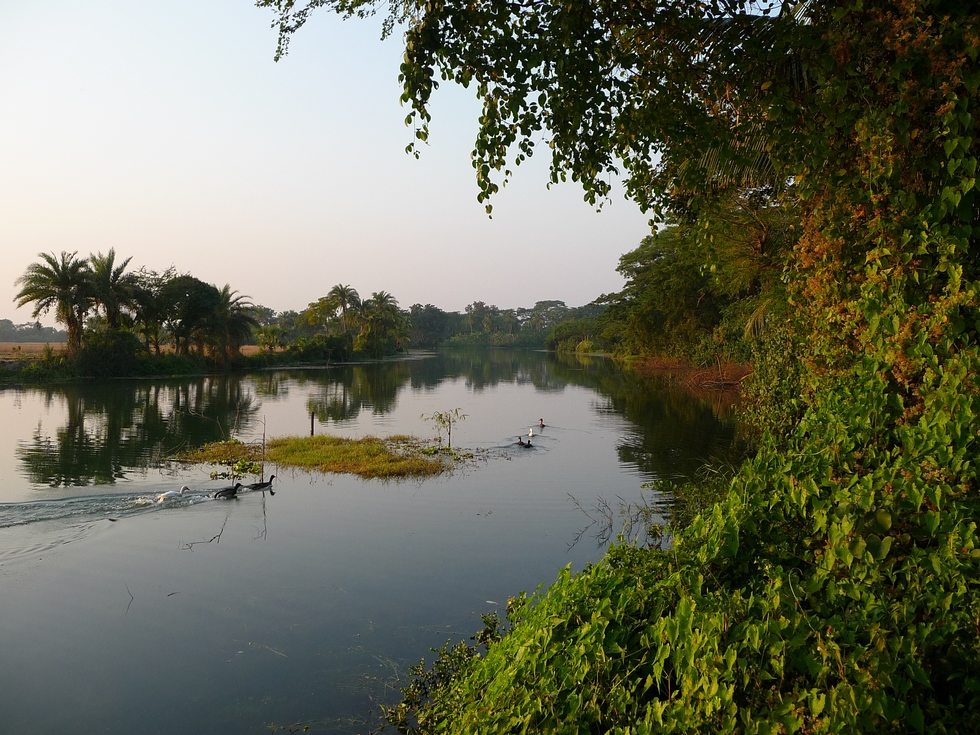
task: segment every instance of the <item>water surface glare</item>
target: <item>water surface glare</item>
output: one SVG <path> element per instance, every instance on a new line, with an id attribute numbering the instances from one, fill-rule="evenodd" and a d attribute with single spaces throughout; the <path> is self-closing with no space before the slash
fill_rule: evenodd
<path id="1" fill-rule="evenodd" d="M 174 380 L 119 381 L 0 391 L 0 722 L 6 732 L 55 733 L 269 733 L 272 723 L 309 725 L 312 732 L 368 732 L 379 702 L 393 702 L 408 667 L 446 641 L 474 634 L 482 612 L 506 607 L 507 597 L 552 582 L 565 564 L 578 569 L 602 556 L 589 532 L 573 543 L 588 521 L 577 506 L 640 499 L 642 484 L 659 477 L 685 476 L 730 450 L 735 432 L 724 401 L 699 400 L 626 374 L 604 359 L 561 360 L 539 353 L 446 353 L 426 359 L 316 370 Z M 477 460 L 449 475 L 423 481 L 381 482 L 336 475 L 321 476 L 267 465 L 266 474 L 276 474 L 275 493 L 247 492 L 232 500 L 212 499 L 209 493 L 228 482 L 208 478 L 210 468 L 186 467 L 169 460 L 175 451 L 228 437 L 257 442 L 263 437 L 325 433 L 353 436 L 408 434 L 433 437 L 436 429 L 420 416 L 459 407 L 466 417 L 453 431 L 453 446 L 477 451 Z M 160 504 L 156 497 L 184 485 L 192 491 Z M 533 450 L 515 446 L 533 428 Z"/>

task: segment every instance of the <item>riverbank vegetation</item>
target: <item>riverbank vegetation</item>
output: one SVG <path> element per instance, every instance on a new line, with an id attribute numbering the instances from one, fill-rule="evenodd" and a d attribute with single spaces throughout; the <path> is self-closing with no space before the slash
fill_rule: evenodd
<path id="1" fill-rule="evenodd" d="M 419 142 L 429 137 L 430 101 L 439 80 L 472 88 L 483 106 L 473 155 L 480 200 L 487 205 L 517 165 L 546 141 L 555 182 L 573 178 L 594 204 L 609 196 L 611 175 L 624 169 L 628 194 L 667 226 L 623 264 L 634 283 L 657 271 L 700 299 L 684 302 L 684 316 L 652 289 L 633 289 L 607 300 L 620 344 L 642 344 L 647 322 L 660 322 L 668 335 L 693 335 L 717 319 L 706 348 L 740 336 L 758 340 L 759 394 L 769 400 L 767 434 L 757 454 L 738 470 L 723 497 L 682 526 L 668 526 L 666 549 L 617 545 L 598 563 L 577 574 L 566 569 L 545 593 L 509 605 L 509 630 L 483 638 L 484 655 L 444 653 L 390 720 L 404 732 L 743 732 L 748 733 L 973 732 L 980 701 L 980 478 L 976 458 L 980 453 L 980 223 L 976 191 L 980 16 L 970 5 L 939 0 L 756 3 L 540 1 L 499 4 L 444 0 L 390 18 L 405 23 L 404 99 Z M 280 12 L 281 52 L 318 6 L 357 16 L 377 10 L 376 0 L 298 4 L 259 0 Z M 687 257 L 700 257 L 698 274 L 680 267 Z M 738 267 L 713 283 L 726 261 Z M 590 342 L 584 330 L 565 339 Z M 623 305 L 650 316 L 633 319 Z M 715 259 L 731 247 L 742 255 Z"/>
<path id="2" fill-rule="evenodd" d="M 0 379 L 30 381 L 77 378 L 192 374 L 284 366 L 317 365 L 388 357 L 412 349 L 485 347 L 552 350 L 560 352 L 609 353 L 624 357 L 668 358 L 699 366 L 748 361 L 760 329 L 786 302 L 773 275 L 786 247 L 786 238 L 771 236 L 772 220 L 786 230 L 785 216 L 776 212 L 745 214 L 763 205 L 748 198 L 730 205 L 727 213 L 736 219 L 759 221 L 753 235 L 746 226 L 731 227 L 742 238 L 699 252 L 697 234 L 689 223 L 675 223 L 643 241 L 639 248 L 623 256 L 619 269 L 628 282 L 623 292 L 605 295 L 582 307 L 568 307 L 563 301 L 537 301 L 533 306 L 504 309 L 478 300 L 460 312 L 448 312 L 430 304 L 401 309 L 393 294 L 381 290 L 362 300 L 355 288 L 339 283 L 301 312 L 281 312 L 253 303 L 227 285 L 220 288 L 171 269 L 162 274 L 141 269 L 127 272 L 129 258 L 116 265 L 115 252 L 82 259 L 75 253 L 45 253 L 19 278 L 18 304 L 34 306 L 34 317 L 52 312 L 66 332 L 29 324 L 8 330 L 13 335 L 64 343 L 64 350 L 10 356 Z M 716 264 L 712 274 L 702 273 L 702 259 L 711 256 Z M 243 355 L 244 345 L 257 345 L 260 354 Z"/>

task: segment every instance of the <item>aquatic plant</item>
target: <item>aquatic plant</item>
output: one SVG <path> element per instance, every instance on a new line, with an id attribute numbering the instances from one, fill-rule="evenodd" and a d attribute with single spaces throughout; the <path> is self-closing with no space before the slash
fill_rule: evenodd
<path id="1" fill-rule="evenodd" d="M 422 413 L 421 418 L 434 424 L 436 428 L 439 441 L 441 442 L 442 431 L 446 431 L 447 435 L 447 447 L 452 449 L 452 433 L 453 425 L 465 419 L 467 416 L 461 413 L 460 407 L 442 412 L 435 412 L 427 416 Z"/>

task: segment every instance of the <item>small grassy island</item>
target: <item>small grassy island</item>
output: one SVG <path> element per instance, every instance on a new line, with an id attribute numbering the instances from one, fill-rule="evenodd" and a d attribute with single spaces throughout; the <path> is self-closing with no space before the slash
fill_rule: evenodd
<path id="1" fill-rule="evenodd" d="M 399 435 L 385 438 L 367 437 L 356 439 L 320 435 L 307 437 L 282 437 L 271 440 L 266 448 L 265 461 L 274 463 L 280 467 L 291 467 L 314 471 L 354 474 L 367 479 L 397 479 L 430 477 L 451 470 L 455 462 L 465 457 L 411 436 Z M 231 440 L 211 443 L 196 450 L 178 455 L 177 459 L 185 462 L 221 465 L 232 468 L 225 472 L 215 472 L 215 476 L 240 476 L 250 473 L 258 474 L 262 455 L 262 446 Z"/>

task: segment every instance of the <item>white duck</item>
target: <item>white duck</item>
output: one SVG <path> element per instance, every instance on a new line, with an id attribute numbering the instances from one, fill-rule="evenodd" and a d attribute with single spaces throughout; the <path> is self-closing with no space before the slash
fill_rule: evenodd
<path id="1" fill-rule="evenodd" d="M 190 491 L 190 488 L 186 486 L 182 486 L 179 491 L 171 490 L 163 493 L 156 498 L 156 503 L 164 503 L 179 498 L 184 493 Z"/>

